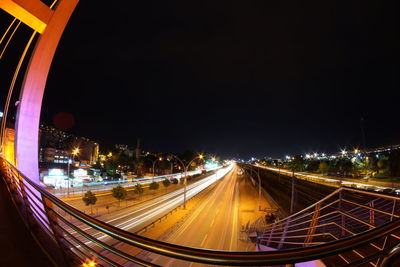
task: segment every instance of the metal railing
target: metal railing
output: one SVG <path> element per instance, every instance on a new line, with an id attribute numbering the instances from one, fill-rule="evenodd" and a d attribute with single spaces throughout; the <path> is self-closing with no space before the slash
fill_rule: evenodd
<path id="1" fill-rule="evenodd" d="M 259 248 L 266 242 L 270 241 L 269 246 L 282 244 L 279 250 L 273 251 L 241 252 L 219 251 L 186 247 L 151 239 L 125 231 L 96 219 L 70 206 L 45 190 L 39 185 L 27 178 L 8 162 L 1 158 L 0 160 L 2 175 L 6 182 L 15 201 L 21 203 L 29 212 L 23 213 L 23 218 L 32 225 L 32 219 L 47 233 L 48 238 L 55 241 L 65 257 L 66 265 L 73 265 L 93 258 L 99 265 L 112 266 L 121 266 L 129 261 L 143 266 L 153 266 L 155 265 L 133 256 L 132 252 L 137 248 L 177 259 L 202 263 L 224 265 L 275 265 L 302 262 L 319 259 L 328 259 L 349 253 L 359 249 L 377 244 L 379 248 L 373 254 L 372 262 L 386 255 L 396 245 L 394 240 L 398 240 L 399 222 L 399 213 L 396 205 L 390 206 L 384 201 L 380 201 L 381 198 L 397 203 L 399 198 L 368 193 L 368 200 L 375 203 L 372 208 L 367 205 L 352 207 L 352 198 L 342 198 L 341 202 L 342 207 L 341 212 L 334 210 L 335 205 L 339 205 L 338 201 L 329 201 L 333 196 L 344 192 L 358 196 L 364 193 L 358 190 L 341 189 L 305 210 L 267 227 L 265 231 L 259 236 Z M 375 220 L 373 224 L 365 222 L 363 217 L 358 212 L 364 209 L 375 212 Z M 346 228 L 339 223 L 341 217 L 346 218 Z M 349 263 L 360 261 L 360 258 L 353 257 Z M 65 214 L 70 215 L 73 219 L 67 220 Z M 384 238 L 384 246 L 379 246 Z M 317 224 L 315 218 L 319 218 Z"/>

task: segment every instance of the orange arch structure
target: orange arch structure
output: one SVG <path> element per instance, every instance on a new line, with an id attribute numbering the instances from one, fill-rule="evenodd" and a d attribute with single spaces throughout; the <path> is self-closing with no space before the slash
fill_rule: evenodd
<path id="1" fill-rule="evenodd" d="M 64 30 L 79 0 L 59 0 L 54 10 L 44 4 L 39 0 L 2 0 L 0 3 L 1 8 L 34 30 L 41 34 L 36 44 L 26 71 L 20 94 L 20 103 L 18 107 L 15 128 L 15 157 L 18 168 L 23 174 L 35 181 L 39 183 L 38 152 L 38 138 L 41 107 L 48 74 L 58 44 Z"/>

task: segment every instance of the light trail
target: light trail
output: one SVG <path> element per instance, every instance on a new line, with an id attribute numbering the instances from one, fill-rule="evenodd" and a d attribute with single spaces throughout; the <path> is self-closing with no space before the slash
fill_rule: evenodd
<path id="1" fill-rule="evenodd" d="M 253 165 L 253 166 L 270 170 L 277 172 L 278 172 L 291 175 L 294 173 L 294 175 L 299 176 L 306 178 L 310 178 L 319 180 L 321 184 L 328 183 L 330 183 L 330 185 L 335 187 L 339 187 L 340 180 L 338 179 L 334 179 L 321 176 L 314 175 L 301 173 L 299 172 L 294 172 L 286 170 L 258 165 Z M 353 182 L 347 181 L 343 179 L 342 182 L 343 185 L 351 187 L 355 187 L 352 185 L 354 185 L 358 188 L 373 191 L 381 192 L 385 189 L 392 189 L 394 188 L 375 185 L 366 184 L 355 182 Z M 396 193 L 399 194 L 400 190 L 395 190 Z"/>
<path id="2" fill-rule="evenodd" d="M 113 225 L 124 230 L 129 230 L 145 222 L 151 222 L 156 220 L 164 214 L 166 214 L 175 208 L 183 204 L 184 197 L 183 194 L 184 188 L 180 189 L 158 198 L 149 205 L 111 219 L 104 222 L 110 223 L 126 218 L 125 220 Z M 219 170 L 215 173 L 208 176 L 199 181 L 192 184 L 187 187 L 187 199 L 190 199 L 205 189 L 225 176 L 233 167 L 233 163 L 229 166 Z M 111 238 L 107 235 L 102 233 L 97 233 L 92 235 L 100 240 L 107 238 Z M 92 229 L 92 227 L 88 227 L 81 229 L 85 231 Z M 92 244 L 92 241 L 86 241 L 84 245 Z M 71 234 L 76 234 L 76 231 L 71 231 Z M 144 213 L 139 213 L 144 211 Z"/>
<path id="3" fill-rule="evenodd" d="M 171 179 L 175 178 L 180 179 L 184 177 L 184 173 L 175 173 L 173 174 L 165 175 L 150 177 L 146 177 L 129 180 L 115 181 L 98 182 L 94 182 L 82 184 L 78 187 L 73 187 L 81 189 L 85 188 L 86 191 L 91 190 L 89 191 L 95 192 L 102 191 L 111 190 L 113 186 L 120 185 L 123 187 L 132 187 L 138 184 L 145 185 L 149 184 L 154 181 L 156 182 L 160 182 L 167 178 Z M 83 198 L 81 196 L 68 198 L 62 197 L 68 194 L 64 191 L 60 192 L 55 192 L 52 194 L 58 197 L 65 201 L 75 200 Z M 195 170 L 193 171 L 187 172 L 187 176 L 191 176 L 196 174 L 200 174 L 202 170 Z M 210 171 L 220 169 L 223 167 L 219 166 L 220 167 L 207 168 L 206 171 Z M 95 196 L 100 196 L 111 195 L 111 191 L 106 193 L 101 193 Z M 99 188 L 92 188 L 99 185 Z"/>

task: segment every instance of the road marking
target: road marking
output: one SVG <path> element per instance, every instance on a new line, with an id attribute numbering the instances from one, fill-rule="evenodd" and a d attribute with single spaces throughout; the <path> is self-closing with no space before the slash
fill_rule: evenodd
<path id="1" fill-rule="evenodd" d="M 208 234 L 206 234 L 206 235 L 201 243 L 201 248 L 203 246 L 205 241 L 208 236 Z"/>
<path id="2" fill-rule="evenodd" d="M 215 219 L 215 217 L 214 217 L 211 223 L 210 227 L 212 227 L 214 223 Z"/>

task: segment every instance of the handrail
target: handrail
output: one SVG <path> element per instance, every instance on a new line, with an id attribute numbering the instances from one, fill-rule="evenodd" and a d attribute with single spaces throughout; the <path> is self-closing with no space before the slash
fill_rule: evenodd
<path id="1" fill-rule="evenodd" d="M 400 244 L 399 244 L 393 248 L 389 251 L 388 250 L 388 255 L 385 257 L 380 265 L 380 267 L 389 267 L 394 265 L 395 261 L 397 261 L 400 257 Z"/>
<path id="2" fill-rule="evenodd" d="M 24 180 L 36 190 L 55 205 L 80 221 L 120 241 L 133 246 L 159 254 L 179 259 L 204 263 L 224 265 L 272 265 L 301 262 L 319 259 L 352 250 L 372 242 L 399 229 L 400 227 L 400 219 L 396 219 L 378 227 L 359 234 L 347 237 L 334 241 L 318 245 L 300 248 L 263 252 L 244 252 L 216 251 L 182 246 L 152 239 L 134 234 L 105 223 L 82 212 L 62 201 L 20 173 Z M 9 162 L 11 167 L 15 169 Z"/>

